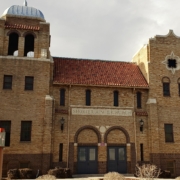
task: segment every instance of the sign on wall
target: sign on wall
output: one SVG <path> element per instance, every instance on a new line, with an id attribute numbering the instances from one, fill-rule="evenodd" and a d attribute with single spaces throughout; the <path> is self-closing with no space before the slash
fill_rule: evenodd
<path id="1" fill-rule="evenodd" d="M 116 109 L 96 109 L 90 108 L 92 109 L 82 108 L 72 108 L 72 115 L 97 115 L 101 116 L 99 115 L 106 116 L 132 116 L 132 110 L 128 110 Z"/>

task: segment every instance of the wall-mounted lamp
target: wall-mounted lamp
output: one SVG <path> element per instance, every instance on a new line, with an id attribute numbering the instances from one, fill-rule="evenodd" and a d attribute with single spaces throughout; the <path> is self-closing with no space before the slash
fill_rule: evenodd
<path id="1" fill-rule="evenodd" d="M 140 131 L 143 132 L 144 121 L 142 119 L 139 121 L 140 125 Z"/>
<path id="2" fill-rule="evenodd" d="M 65 119 L 62 117 L 60 120 L 61 127 L 61 131 L 63 131 L 64 127 L 64 123 Z"/>

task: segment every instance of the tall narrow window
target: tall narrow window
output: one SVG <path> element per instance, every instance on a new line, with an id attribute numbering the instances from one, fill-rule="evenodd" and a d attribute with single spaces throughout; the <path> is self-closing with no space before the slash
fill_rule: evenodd
<path id="1" fill-rule="evenodd" d="M 90 90 L 86 90 L 86 106 L 90 106 L 91 104 L 91 91 Z"/>
<path id="2" fill-rule="evenodd" d="M 25 76 L 25 90 L 33 90 L 34 78 L 34 77 L 29 76 Z"/>
<path id="3" fill-rule="evenodd" d="M 137 108 L 141 108 L 141 92 L 137 92 Z"/>
<path id="4" fill-rule="evenodd" d="M 63 158 L 63 144 L 61 142 L 59 145 L 59 162 L 62 162 Z"/>
<path id="5" fill-rule="evenodd" d="M 60 104 L 61 106 L 65 106 L 65 89 L 61 89 L 60 92 Z"/>
<path id="6" fill-rule="evenodd" d="M 31 141 L 31 131 L 32 121 L 22 121 L 21 124 L 21 132 L 20 141 Z"/>
<path id="7" fill-rule="evenodd" d="M 141 161 L 144 161 L 144 155 L 143 144 L 140 144 L 140 151 Z"/>
<path id="8" fill-rule="evenodd" d="M 29 34 L 25 36 L 25 40 L 24 51 L 24 56 L 28 56 L 26 55 L 30 52 L 34 52 L 34 36 L 31 34 Z"/>
<path id="9" fill-rule="evenodd" d="M 180 82 L 178 85 L 179 97 L 180 95 Z"/>
<path id="10" fill-rule="evenodd" d="M 10 141 L 11 127 L 11 121 L 0 121 L 0 127 L 5 129 L 6 134 L 5 145 L 6 146 L 10 146 Z"/>
<path id="11" fill-rule="evenodd" d="M 3 89 L 12 89 L 12 75 L 4 75 L 4 78 Z"/>
<path id="12" fill-rule="evenodd" d="M 118 106 L 119 98 L 119 92 L 118 91 L 114 91 L 114 106 Z"/>
<path id="13" fill-rule="evenodd" d="M 164 125 L 165 135 L 165 142 L 174 142 L 173 131 L 173 125 L 171 124 L 166 124 Z"/>
<path id="14" fill-rule="evenodd" d="M 170 79 L 168 77 L 164 77 L 162 80 L 163 86 L 163 96 L 170 96 Z"/>
<path id="15" fill-rule="evenodd" d="M 9 36 L 9 40 L 8 51 L 8 55 L 14 55 L 14 52 L 18 50 L 18 43 L 19 35 L 16 33 L 11 33 Z"/>

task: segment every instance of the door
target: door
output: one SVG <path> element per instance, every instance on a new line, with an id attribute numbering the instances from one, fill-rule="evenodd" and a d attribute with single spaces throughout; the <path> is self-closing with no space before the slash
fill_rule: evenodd
<path id="1" fill-rule="evenodd" d="M 98 173 L 97 166 L 97 147 L 78 147 L 78 173 L 81 174 L 94 174 Z"/>
<path id="2" fill-rule="evenodd" d="M 127 162 L 126 151 L 126 147 L 124 146 L 120 147 L 108 147 L 108 172 L 111 171 L 117 172 L 120 173 L 127 173 Z"/>

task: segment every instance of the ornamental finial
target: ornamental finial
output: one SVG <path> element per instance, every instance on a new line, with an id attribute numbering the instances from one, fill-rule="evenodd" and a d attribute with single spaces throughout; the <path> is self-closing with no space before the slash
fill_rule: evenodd
<path id="1" fill-rule="evenodd" d="M 25 0 L 24 1 L 23 5 L 26 6 L 27 6 L 27 1 Z"/>

